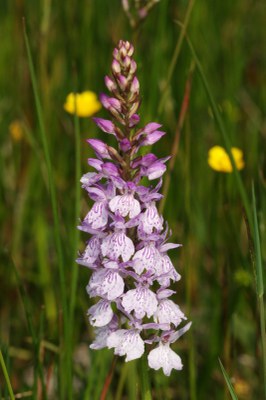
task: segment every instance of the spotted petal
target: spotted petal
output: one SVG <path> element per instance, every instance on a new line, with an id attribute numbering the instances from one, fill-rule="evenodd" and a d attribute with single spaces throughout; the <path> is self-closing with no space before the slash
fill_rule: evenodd
<path id="1" fill-rule="evenodd" d="M 157 281 L 163 286 L 169 286 L 171 278 L 174 281 L 178 281 L 181 279 L 181 275 L 176 271 L 173 265 L 169 256 L 165 254 L 161 256 L 162 264 L 161 263 L 162 268 L 160 272 L 160 274 L 158 270 L 157 277 Z"/>
<path id="2" fill-rule="evenodd" d="M 141 210 L 139 201 L 134 198 L 133 194 L 127 194 L 120 196 L 121 195 L 116 196 L 109 202 L 109 206 L 112 212 L 119 212 L 121 216 L 126 217 L 129 213 L 129 218 L 133 218 L 139 214 Z"/>
<path id="3" fill-rule="evenodd" d="M 163 227 L 163 219 L 159 214 L 157 209 L 155 205 L 156 204 L 152 202 L 147 208 L 145 212 L 141 215 L 141 220 L 140 229 L 142 229 L 146 234 L 150 234 L 152 233 L 154 228 L 155 228 L 155 230 L 159 232 L 162 231 Z"/>
<path id="4" fill-rule="evenodd" d="M 100 241 L 98 237 L 97 236 L 93 236 L 89 241 L 82 256 L 77 259 L 77 263 L 78 263 L 87 267 L 93 267 L 94 262 L 95 262 L 100 254 Z"/>
<path id="5" fill-rule="evenodd" d="M 186 320 L 186 318 L 184 314 L 180 309 L 178 305 L 176 304 L 171 300 L 167 299 L 164 299 L 160 301 L 160 302 L 154 316 L 154 321 L 160 323 L 171 323 L 175 325 L 176 327 L 180 324 L 182 320 Z"/>
<path id="6" fill-rule="evenodd" d="M 138 288 L 130 290 L 124 295 L 122 300 L 122 304 L 125 310 L 129 313 L 133 310 L 136 318 L 141 319 L 146 315 L 150 317 L 156 312 L 158 303 L 156 296 L 153 292 L 146 287 L 139 286 Z"/>
<path id="7" fill-rule="evenodd" d="M 181 358 L 170 348 L 168 343 L 164 344 L 160 342 L 159 346 L 151 351 L 148 356 L 148 363 L 151 369 L 160 370 L 158 369 L 162 368 L 164 373 L 166 376 L 170 376 L 172 369 L 181 370 L 183 366 L 182 363 Z"/>
<path id="8" fill-rule="evenodd" d="M 141 338 L 139 333 L 134 330 L 128 330 L 122 329 L 115 332 L 111 333 L 107 339 L 107 344 L 108 348 L 114 348 L 114 354 L 121 356 L 126 355 L 126 362 L 139 358 L 143 355 L 144 351 L 144 342 Z"/>
<path id="9" fill-rule="evenodd" d="M 114 316 L 111 322 L 107 325 L 103 327 L 97 328 L 95 330 L 96 335 L 95 339 L 89 347 L 92 349 L 97 350 L 107 347 L 107 339 L 109 335 L 113 332 L 117 330 L 118 326 L 118 320 L 116 316 Z"/>
<path id="10" fill-rule="evenodd" d="M 90 315 L 89 320 L 92 326 L 99 327 L 101 327 L 107 325 L 112 319 L 113 315 L 113 311 L 111 307 L 110 302 L 105 300 L 100 300 L 97 304 L 93 305 L 88 311 L 88 315 Z"/>
<path id="11" fill-rule="evenodd" d="M 105 269 L 99 269 L 93 273 L 89 282 L 87 286 L 87 290 L 88 294 L 92 297 L 99 296 L 107 299 L 108 300 L 114 300 L 122 294 L 124 290 L 124 282 L 122 278 L 119 273 L 113 270 Z"/>
<path id="12" fill-rule="evenodd" d="M 92 208 L 87 215 L 84 220 L 84 222 L 89 224 L 93 229 L 97 229 L 104 228 L 106 225 L 108 221 L 108 212 L 105 201 L 97 201 L 99 202 L 95 202 Z"/>
<path id="13" fill-rule="evenodd" d="M 118 259 L 120 255 L 121 256 L 123 261 L 125 262 L 129 260 L 134 253 L 135 250 L 134 245 L 131 239 L 127 237 L 123 231 L 119 231 L 112 234 L 111 234 L 104 239 L 103 240 L 101 247 L 102 254 L 103 256 L 107 256 L 112 259 Z"/>
<path id="14" fill-rule="evenodd" d="M 157 275 L 158 271 L 161 271 L 162 267 L 161 265 L 162 261 L 161 255 L 160 255 L 159 251 L 155 248 L 154 244 L 150 243 L 145 246 L 140 250 L 138 250 L 135 254 L 133 258 L 134 262 L 133 267 L 135 270 L 139 275 L 146 269 L 147 271 L 151 271 Z"/>

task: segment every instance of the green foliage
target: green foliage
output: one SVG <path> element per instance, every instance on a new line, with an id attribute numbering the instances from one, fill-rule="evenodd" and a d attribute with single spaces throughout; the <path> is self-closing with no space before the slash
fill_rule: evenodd
<path id="1" fill-rule="evenodd" d="M 108 374 L 114 372 L 106 399 L 138 399 L 143 392 L 153 399 L 205 400 L 230 398 L 217 360 L 220 356 L 224 364 L 223 372 L 230 371 L 230 385 L 239 399 L 264 398 L 263 361 L 265 367 L 265 322 L 262 284 L 265 277 L 266 240 L 265 159 L 265 122 L 262 109 L 266 101 L 264 33 L 265 7 L 263 1 L 244 0 L 213 2 L 160 0 L 136 29 L 132 29 L 119 0 L 41 1 L 22 0 L 15 2 L 2 0 L 0 19 L 0 190 L 1 256 L 0 279 L 1 283 L 0 342 L 1 346 L 0 397 L 7 398 L 19 394 L 38 399 L 99 399 Z M 75 264 L 78 249 L 82 250 L 85 238 L 77 232 L 78 218 L 84 216 L 90 206 L 85 193 L 80 192 L 78 178 L 89 169 L 85 160 L 93 154 L 84 141 L 90 137 L 104 138 L 111 144 L 112 138 L 100 132 L 90 119 L 76 119 L 64 112 L 63 105 L 68 93 L 75 90 L 104 91 L 103 76 L 109 73 L 112 49 L 119 39 L 131 40 L 134 45 L 142 93 L 141 120 L 143 125 L 151 120 L 161 122 L 167 134 L 153 150 L 160 156 L 171 154 L 178 124 L 180 128 L 177 155 L 164 208 L 164 216 L 173 232 L 173 241 L 184 244 L 181 249 L 170 254 L 177 269 L 184 278 L 172 289 L 177 290 L 176 299 L 193 324 L 190 332 L 176 343 L 174 349 L 182 357 L 184 369 L 166 378 L 161 371 L 147 371 L 146 381 L 141 381 L 137 361 L 126 364 L 119 358 L 112 372 L 112 352 L 107 350 L 96 352 L 89 349 L 93 334 L 87 323 L 86 311 L 92 303 L 85 291 L 90 271 Z M 216 173 L 207 165 L 208 149 L 214 145 L 239 147 L 244 151 L 245 169 L 235 174 Z M 190 102 L 182 125 L 178 122 L 188 76 L 191 80 Z M 251 202 L 252 180 L 255 187 L 257 204 Z M 23 16 L 27 27 L 28 42 L 23 36 Z M 184 35 L 187 25 L 187 34 L 193 45 L 192 52 Z M 98 116 L 107 117 L 103 109 Z"/>

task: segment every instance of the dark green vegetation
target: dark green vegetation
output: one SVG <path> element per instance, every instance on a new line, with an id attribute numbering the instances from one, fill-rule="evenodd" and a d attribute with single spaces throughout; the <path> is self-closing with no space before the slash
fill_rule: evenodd
<path id="1" fill-rule="evenodd" d="M 76 173 L 78 149 L 77 143 L 81 143 L 82 173 L 87 172 L 86 158 L 93 155 L 84 140 L 89 137 L 105 138 L 89 118 L 80 120 L 80 141 L 78 135 L 79 122 L 62 110 L 66 95 L 75 89 L 99 92 L 105 90 L 103 78 L 109 71 L 112 49 L 120 38 L 134 43 L 142 96 L 141 116 L 143 125 L 151 121 L 161 122 L 167 134 L 153 150 L 161 157 L 172 153 L 174 140 L 178 134 L 178 151 L 164 208 L 164 216 L 173 232 L 173 240 L 184 246 L 170 255 L 183 279 L 175 286 L 176 300 L 193 323 L 191 330 L 174 347 L 183 359 L 184 369 L 167 378 L 160 372 L 148 372 L 153 399 L 217 400 L 230 398 L 219 362 L 220 358 L 239 399 L 264 399 L 263 354 L 260 323 L 263 306 L 261 291 L 263 274 L 256 272 L 256 262 L 265 270 L 266 246 L 266 200 L 265 117 L 262 113 L 266 103 L 265 5 L 262 0 L 206 1 L 161 0 L 136 31 L 132 30 L 118 0 L 14 1 L 2 0 L 0 19 L 0 152 L 0 206 L 1 240 L 0 299 L 1 303 L 0 342 L 6 368 L 0 369 L 0 398 L 8 398 L 8 387 L 2 369 L 10 379 L 14 393 L 25 393 L 21 398 L 46 399 L 98 399 L 112 363 L 112 351 L 91 352 L 88 347 L 93 335 L 87 324 L 86 311 L 91 303 L 85 291 L 90 271 L 75 264 L 77 249 L 83 249 L 85 235 L 76 236 L 77 215 L 84 216 L 89 206 L 85 192 L 78 194 Z M 247 201 L 245 213 L 238 177 L 233 174 L 222 174 L 211 170 L 207 163 L 208 149 L 215 144 L 226 146 L 225 141 L 243 150 L 246 166 L 239 176 Z M 107 399 L 137 399 L 140 391 L 139 364 L 134 362 L 127 364 L 118 359 Z M 192 9 L 187 30 L 199 60 L 214 102 L 214 107 L 204 87 L 204 76 L 200 74 L 189 46 L 180 34 L 189 5 Z M 25 16 L 40 102 L 38 119 L 21 18 Z M 176 133 L 184 93 L 190 82 L 191 89 L 189 106 L 180 132 Z M 258 226 L 254 225 L 252 204 L 252 181 L 255 186 Z M 10 135 L 10 123 L 18 121 L 21 135 Z M 216 122 L 215 113 L 217 109 L 222 121 L 223 129 Z M 106 113 L 102 110 L 99 115 L 106 118 Z M 77 291 L 74 284 L 78 272 Z M 260 280 L 256 286 L 255 273 Z"/>

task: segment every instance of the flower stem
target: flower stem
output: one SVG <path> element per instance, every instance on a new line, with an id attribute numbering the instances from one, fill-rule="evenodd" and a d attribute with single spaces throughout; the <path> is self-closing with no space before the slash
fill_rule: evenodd
<path id="1" fill-rule="evenodd" d="M 193 73 L 195 66 L 194 62 L 192 62 L 190 69 L 189 75 L 186 82 L 185 86 L 184 95 L 179 116 L 177 124 L 173 146 L 172 145 L 171 158 L 169 164 L 168 174 L 166 175 L 162 191 L 163 197 L 160 203 L 159 210 L 160 213 L 163 213 L 164 208 L 166 201 L 169 189 L 171 175 L 174 169 L 176 159 L 178 151 L 181 131 L 183 127 L 184 122 L 187 112 L 189 104 L 191 88 Z"/>
<path id="2" fill-rule="evenodd" d="M 8 392 L 11 400 L 15 400 L 15 398 L 11 384 L 8 373 L 2 353 L 1 348 L 0 351 L 0 362 L 4 376 L 4 377 L 6 381 Z"/>
<path id="3" fill-rule="evenodd" d="M 195 0 L 190 0 L 187 9 L 184 21 L 180 34 L 178 38 L 172 59 L 170 64 L 166 81 L 158 109 L 158 113 L 161 114 L 165 103 L 171 79 L 174 72 L 175 67 L 184 39 L 190 18 L 194 3 Z"/>
<path id="4" fill-rule="evenodd" d="M 141 357 L 140 362 L 141 380 L 141 390 L 142 400 L 152 400 L 152 396 L 151 395 L 149 377 L 148 372 L 147 363 L 146 359 L 143 357 Z"/>
<path id="5" fill-rule="evenodd" d="M 118 357 L 114 356 L 111 366 L 111 367 L 109 371 L 104 384 L 103 389 L 100 396 L 100 400 L 105 400 L 108 392 L 109 387 L 111 383 L 115 368 L 116 362 L 117 362 L 117 358 Z"/>

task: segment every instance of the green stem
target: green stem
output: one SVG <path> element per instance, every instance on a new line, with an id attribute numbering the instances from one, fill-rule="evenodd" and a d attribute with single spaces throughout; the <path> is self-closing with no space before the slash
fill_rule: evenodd
<path id="1" fill-rule="evenodd" d="M 74 121 L 75 143 L 75 223 L 76 225 L 80 216 L 81 192 L 80 188 L 81 168 L 81 156 L 80 133 L 80 125 L 78 117 L 75 112 Z M 73 321 L 75 305 L 76 301 L 76 294 L 79 269 L 75 261 L 73 269 L 71 284 L 70 307 L 70 315 L 69 320 L 70 330 L 73 325 Z M 79 230 L 75 228 L 75 233 L 73 247 L 74 256 L 76 259 L 76 254 L 78 249 L 78 245 L 80 234 Z"/>
<path id="2" fill-rule="evenodd" d="M 194 59 L 204 87 L 210 103 L 213 113 L 216 122 L 219 130 L 222 136 L 226 150 L 229 156 L 229 158 L 233 167 L 233 174 L 246 212 L 251 225 L 252 227 L 252 222 L 250 206 L 247 194 L 245 189 L 239 172 L 236 167 L 235 161 L 231 151 L 231 145 L 229 137 L 227 135 L 223 121 L 221 117 L 218 109 L 215 102 L 210 88 L 206 77 L 201 64 L 195 51 L 194 47 L 187 36 L 187 41 L 191 52 Z"/>
<path id="3" fill-rule="evenodd" d="M 152 400 L 152 396 L 151 395 L 149 377 L 148 373 L 147 360 L 143 357 L 142 356 L 140 360 L 141 372 L 141 396 L 142 400 Z"/>
<path id="4" fill-rule="evenodd" d="M 15 398 L 11 384 L 4 360 L 1 349 L 0 350 L 0 362 L 4 376 L 6 382 L 9 395 L 11 400 L 15 400 Z"/>
<path id="5" fill-rule="evenodd" d="M 254 185 L 252 187 L 252 205 L 253 211 L 254 233 L 254 241 L 256 258 L 256 287 L 259 309 L 260 321 L 261 343 L 262 347 L 263 369 L 264 393 L 266 400 L 266 338 L 265 323 L 265 319 L 264 298 L 263 300 L 264 292 L 263 272 L 262 265 L 262 261 L 260 240 L 260 236 L 259 231 L 257 214 L 256 205 L 256 200 L 255 196 Z"/>
<path id="6" fill-rule="evenodd" d="M 58 260 L 60 288 L 63 316 L 63 348 L 61 354 L 62 360 L 61 358 L 62 373 L 60 382 L 61 382 L 62 397 L 64 398 L 65 394 L 64 390 L 66 386 L 71 385 L 72 380 L 71 371 L 71 360 L 68 343 L 69 343 L 68 320 L 68 313 L 67 300 L 65 276 L 64 271 L 63 256 L 60 232 L 60 227 L 58 207 L 54 178 L 52 171 L 52 167 L 47 137 L 44 125 L 44 121 L 35 72 L 28 37 L 26 30 L 25 23 L 24 24 L 24 38 L 26 46 L 30 72 L 34 95 L 42 143 L 48 175 L 50 196 L 54 223 L 54 233 L 55 243 Z M 68 398 L 71 399 L 72 397 L 71 389 L 67 388 Z"/>
<path id="7" fill-rule="evenodd" d="M 177 61 L 178 57 L 180 53 L 181 49 L 184 39 L 191 14 L 194 4 L 195 0 L 190 0 L 187 9 L 185 17 L 184 22 L 182 25 L 181 31 L 177 41 L 173 56 L 170 64 L 166 81 L 164 88 L 158 108 L 158 113 L 161 114 L 163 110 L 163 106 L 164 106 L 168 90 L 170 83 Z"/>

